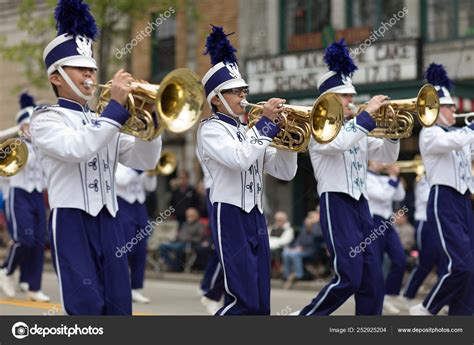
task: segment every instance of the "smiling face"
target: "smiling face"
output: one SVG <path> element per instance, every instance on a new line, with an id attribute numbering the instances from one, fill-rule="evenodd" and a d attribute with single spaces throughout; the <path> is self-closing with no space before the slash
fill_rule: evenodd
<path id="1" fill-rule="evenodd" d="M 245 99 L 248 93 L 248 88 L 244 87 L 242 88 L 237 88 L 226 90 L 221 91 L 222 95 L 228 104 L 234 114 L 238 116 L 245 114 L 245 110 L 240 104 L 240 102 Z M 220 112 L 224 114 L 231 115 L 217 95 L 212 98 L 212 104 L 216 106 L 218 112 Z"/>
<path id="2" fill-rule="evenodd" d="M 72 81 L 84 95 L 89 96 L 93 94 L 95 88 L 86 88 L 84 85 L 84 81 L 90 79 L 94 83 L 96 83 L 96 70 L 92 68 L 80 67 L 71 67 L 65 66 L 63 69 Z M 65 79 L 57 72 L 50 75 L 49 78 L 50 82 L 57 87 L 59 97 L 63 97 L 77 102 L 84 105 L 87 101 L 76 94 L 67 83 Z"/>

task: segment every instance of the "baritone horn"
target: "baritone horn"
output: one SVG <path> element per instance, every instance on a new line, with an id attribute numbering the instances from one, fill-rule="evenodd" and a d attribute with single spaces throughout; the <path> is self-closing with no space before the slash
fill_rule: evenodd
<path id="1" fill-rule="evenodd" d="M 189 69 L 181 68 L 173 71 L 166 75 L 161 84 L 151 84 L 135 81 L 131 83 L 132 90 L 129 94 L 125 107 L 131 115 L 122 128 L 121 132 L 149 141 L 158 137 L 165 129 L 174 133 L 181 133 L 191 128 L 199 119 L 205 100 L 203 87 L 197 75 Z M 105 84 L 95 84 L 90 80 L 86 80 L 83 84 L 87 87 L 97 87 L 101 89 L 96 110 L 100 115 L 110 101 L 111 80 Z M 144 108 L 146 104 L 155 105 L 157 118 Z"/>
<path id="2" fill-rule="evenodd" d="M 425 172 L 423 162 L 420 155 L 416 155 L 413 159 L 414 160 L 398 161 L 393 164 L 397 166 L 400 168 L 400 173 L 414 173 L 418 176 L 422 176 Z"/>
<path id="3" fill-rule="evenodd" d="M 313 106 L 300 106 L 283 104 L 280 114 L 282 114 L 282 123 L 278 124 L 282 129 L 272 141 L 272 146 L 296 152 L 305 152 L 308 148 L 311 136 L 319 143 L 325 144 L 330 142 L 338 135 L 343 123 L 343 109 L 342 104 L 338 96 L 333 93 L 326 93 L 317 98 Z M 242 99 L 241 106 L 244 107 L 250 106 L 249 115 L 249 129 L 262 117 L 264 101 L 255 104 Z"/>
<path id="4" fill-rule="evenodd" d="M 1 131 L 0 134 L 0 176 L 7 177 L 13 176 L 20 172 L 27 164 L 29 151 L 27 146 L 22 138 L 18 136 L 19 127 L 15 126 Z"/>
<path id="5" fill-rule="evenodd" d="M 474 122 L 474 112 L 468 112 L 470 113 L 466 113 L 454 114 L 455 119 L 456 118 L 464 118 L 465 124 L 468 126 Z"/>
<path id="6" fill-rule="evenodd" d="M 170 175 L 176 170 L 177 166 L 177 161 L 176 156 L 173 152 L 169 151 L 164 151 L 161 156 L 156 166 L 153 170 L 147 171 L 150 176 L 162 175 L 160 176 L 166 176 Z"/>
<path id="7" fill-rule="evenodd" d="M 414 125 L 414 117 L 417 117 L 422 126 L 427 127 L 431 127 L 436 123 L 439 113 L 440 104 L 438 95 L 434 87 L 430 84 L 424 84 L 420 90 L 416 98 L 395 100 L 389 101 L 387 105 L 382 106 L 378 111 L 371 115 L 376 123 L 376 128 L 369 133 L 369 136 L 380 138 L 390 138 L 395 139 L 406 138 L 411 135 Z M 352 104 L 348 105 L 358 114 L 365 110 L 367 103 L 358 107 Z"/>

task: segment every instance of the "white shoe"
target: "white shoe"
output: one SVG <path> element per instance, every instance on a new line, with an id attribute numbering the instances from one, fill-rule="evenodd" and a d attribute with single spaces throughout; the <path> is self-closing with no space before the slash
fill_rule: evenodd
<path id="1" fill-rule="evenodd" d="M 134 289 L 136 290 L 132 290 L 132 301 L 136 303 L 139 303 L 146 304 L 150 303 L 150 299 L 144 296 L 140 293 L 138 289 Z"/>
<path id="2" fill-rule="evenodd" d="M 400 313 L 400 309 L 395 306 L 394 299 L 392 296 L 388 295 L 386 295 L 384 299 L 383 305 L 383 309 L 385 313 L 386 312 L 390 314 L 398 314 Z"/>
<path id="3" fill-rule="evenodd" d="M 25 293 L 29 291 L 29 283 L 25 282 L 21 282 L 20 281 L 19 286 L 20 291 L 25 292 Z"/>
<path id="4" fill-rule="evenodd" d="M 29 291 L 28 290 L 27 297 L 28 299 L 33 301 L 40 302 L 48 302 L 50 301 L 50 297 L 46 295 L 41 291 L 35 291 L 37 292 Z"/>
<path id="5" fill-rule="evenodd" d="M 201 299 L 201 302 L 202 304 L 206 309 L 209 315 L 215 315 L 218 310 L 222 307 L 221 303 L 208 298 L 205 296 L 204 295 Z"/>
<path id="6" fill-rule="evenodd" d="M 409 313 L 410 315 L 423 316 L 432 316 L 432 314 L 420 303 L 421 304 L 417 304 L 410 308 Z"/>
<path id="7" fill-rule="evenodd" d="M 0 274 L 1 276 L 1 283 L 2 289 L 4 293 L 7 297 L 12 298 L 15 296 L 15 280 L 13 276 L 14 275 L 6 275 L 6 269 L 2 269 Z"/>

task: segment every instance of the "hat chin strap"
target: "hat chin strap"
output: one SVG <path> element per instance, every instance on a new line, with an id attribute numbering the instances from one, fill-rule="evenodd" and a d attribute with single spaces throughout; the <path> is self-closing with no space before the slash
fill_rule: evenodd
<path id="1" fill-rule="evenodd" d="M 70 78 L 64 70 L 61 65 L 57 65 L 56 67 L 60 74 L 70 87 L 77 96 L 87 101 L 90 101 L 93 97 L 93 95 L 88 96 L 88 95 L 83 94 L 75 84 Z"/>
<path id="2" fill-rule="evenodd" d="M 224 106 L 229 113 L 231 115 L 235 117 L 239 117 L 240 116 L 234 113 L 229 105 L 223 96 L 220 91 L 216 93 L 218 94 L 217 95 L 222 102 Z"/>
<path id="3" fill-rule="evenodd" d="M 445 116 L 440 112 L 439 115 L 439 119 L 442 124 L 446 127 L 451 127 L 452 125 L 448 123 L 448 122 Z"/>

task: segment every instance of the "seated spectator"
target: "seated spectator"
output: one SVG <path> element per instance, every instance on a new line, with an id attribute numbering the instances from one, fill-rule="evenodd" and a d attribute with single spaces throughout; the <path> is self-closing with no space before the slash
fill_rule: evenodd
<path id="1" fill-rule="evenodd" d="M 288 217 L 286 213 L 282 211 L 277 211 L 274 216 L 274 223 L 268 227 L 269 237 L 269 243 L 270 249 L 272 253 L 272 258 L 274 253 L 281 253 L 284 247 L 288 245 L 293 241 L 294 237 L 294 231 L 289 222 L 288 221 Z"/>
<path id="2" fill-rule="evenodd" d="M 315 254 L 315 235 L 313 227 L 315 221 L 310 217 L 306 217 L 304 224 L 304 229 L 301 231 L 293 244 L 284 248 L 282 256 L 284 269 L 284 277 L 286 280 L 284 287 L 289 288 L 296 279 L 301 280 L 304 276 L 304 272 L 303 259 L 311 257 Z"/>
<path id="3" fill-rule="evenodd" d="M 205 229 L 205 225 L 201 223 L 199 213 L 196 208 L 190 208 L 186 209 L 185 214 L 186 219 L 178 233 L 176 240 L 174 242 L 162 243 L 159 247 L 160 256 L 164 261 L 170 271 L 178 272 L 183 270 L 184 264 L 184 256 L 186 248 L 194 248 L 207 245 L 209 244 Z"/>

